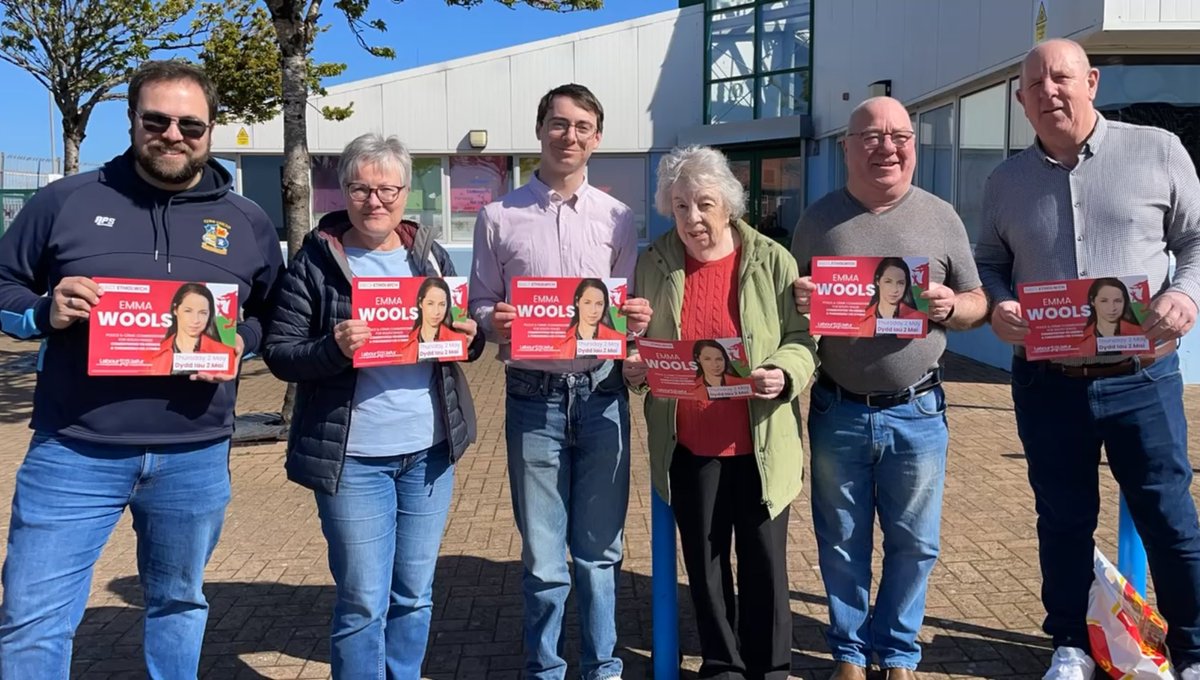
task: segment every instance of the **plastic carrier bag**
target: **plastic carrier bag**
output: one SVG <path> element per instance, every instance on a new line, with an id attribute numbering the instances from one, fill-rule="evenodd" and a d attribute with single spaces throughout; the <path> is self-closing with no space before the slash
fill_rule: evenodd
<path id="1" fill-rule="evenodd" d="M 1097 548 L 1094 553 L 1094 580 L 1090 588 L 1087 615 L 1087 626 L 1092 656 L 1098 667 L 1116 680 L 1171 679 L 1175 678 L 1166 655 L 1165 640 L 1167 625 L 1157 611 L 1147 603 Z"/>

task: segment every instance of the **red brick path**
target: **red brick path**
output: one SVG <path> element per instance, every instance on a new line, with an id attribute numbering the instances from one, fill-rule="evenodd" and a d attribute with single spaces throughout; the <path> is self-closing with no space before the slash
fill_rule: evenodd
<path id="1" fill-rule="evenodd" d="M 1039 678 L 1050 652 L 1040 629 L 1039 581 L 1031 497 L 1016 435 L 1005 374 L 952 356 L 948 361 L 951 443 L 945 498 L 942 558 L 932 577 L 925 629 L 922 677 Z M 235 447 L 232 462 L 234 494 L 222 540 L 209 566 L 206 590 L 212 607 L 202 664 L 203 678 L 329 678 L 327 626 L 334 595 L 311 492 L 285 481 L 282 444 Z M 513 526 L 504 457 L 502 369 L 490 356 L 468 368 L 480 417 L 480 440 L 459 465 L 454 502 L 435 582 L 436 607 L 426 671 L 429 678 L 518 678 L 521 661 L 520 543 Z M 96 568 L 88 611 L 75 639 L 75 678 L 140 678 L 141 613 L 133 534 L 127 518 L 122 521 Z M 651 642 L 649 512 L 650 495 L 640 405 L 635 403 L 633 484 L 627 527 L 627 549 L 619 603 L 619 653 L 627 662 L 626 678 L 647 678 Z M 795 627 L 793 665 L 796 677 L 825 679 L 830 663 L 821 632 L 826 616 L 813 539 L 807 493 L 792 505 L 789 557 Z M 27 444 L 34 346 L 0 339 L 0 532 L 7 535 L 13 479 Z M 278 409 L 283 388 L 257 361 L 250 363 L 238 402 L 242 412 Z M 1100 542 L 1115 560 L 1116 486 L 1106 478 Z M 679 588 L 685 669 L 696 670 L 698 648 L 685 589 Z M 1200 409 L 1200 388 L 1187 388 L 1188 415 Z M 577 628 L 569 625 L 569 659 L 577 661 Z"/>

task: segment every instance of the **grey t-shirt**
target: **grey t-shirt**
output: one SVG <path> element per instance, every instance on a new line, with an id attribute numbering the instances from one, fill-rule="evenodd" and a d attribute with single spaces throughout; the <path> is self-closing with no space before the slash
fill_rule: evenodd
<path id="1" fill-rule="evenodd" d="M 791 251 L 796 258 L 802 276 L 811 274 L 811 258 L 815 256 L 929 257 L 930 280 L 946 285 L 958 293 L 979 288 L 981 284 L 963 223 L 951 206 L 940 198 L 914 186 L 900 203 L 884 212 L 873 215 L 844 189 L 829 193 L 807 209 L 795 229 Z M 945 327 L 931 322 L 928 335 L 922 339 L 823 337 L 818 341 L 821 370 L 846 390 L 858 393 L 894 392 L 914 384 L 937 364 L 946 347 Z"/>

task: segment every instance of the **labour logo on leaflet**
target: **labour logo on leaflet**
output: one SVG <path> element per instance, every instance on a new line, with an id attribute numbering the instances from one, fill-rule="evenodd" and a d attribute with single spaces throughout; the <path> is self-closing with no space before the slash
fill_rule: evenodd
<path id="1" fill-rule="evenodd" d="M 229 234 L 231 229 L 229 225 L 221 221 L 209 218 L 204 220 L 204 234 L 202 238 L 202 248 L 208 251 L 221 255 L 227 255 L 229 244 Z"/>

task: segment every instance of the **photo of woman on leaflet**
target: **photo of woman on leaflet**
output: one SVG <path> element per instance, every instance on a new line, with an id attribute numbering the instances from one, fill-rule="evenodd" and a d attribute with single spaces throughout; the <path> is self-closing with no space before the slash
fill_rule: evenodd
<path id="1" fill-rule="evenodd" d="M 1084 336 L 1080 344 L 1081 356 L 1122 354 L 1118 351 L 1098 351 L 1098 338 L 1133 335 L 1143 335 L 1144 332 L 1134 313 L 1132 300 L 1128 289 L 1120 279 L 1113 277 L 1105 277 L 1094 280 L 1088 291 L 1089 316 L 1084 329 Z"/>
<path id="2" fill-rule="evenodd" d="M 424 280 L 418 290 L 416 304 L 417 312 L 411 335 L 401 349 L 401 360 L 406 363 L 416 363 L 419 359 L 419 344 L 443 341 L 460 341 L 465 355 L 466 336 L 453 327 L 452 298 L 449 286 L 443 279 L 430 277 Z"/>
<path id="3" fill-rule="evenodd" d="M 234 369 L 235 349 L 222 341 L 216 323 L 217 311 L 214 297 L 210 289 L 203 283 L 189 282 L 181 285 L 174 295 L 170 305 L 170 324 L 159 348 L 150 358 L 153 374 L 162 375 L 193 373 L 197 371 L 174 371 L 174 355 L 195 353 L 208 354 L 222 354 L 228 357 L 223 373 Z"/>
<path id="4" fill-rule="evenodd" d="M 744 378 L 736 372 L 733 362 L 724 346 L 716 340 L 706 339 L 697 341 L 693 347 L 693 361 L 696 365 L 696 382 L 691 394 L 703 399 L 715 399 L 708 388 L 752 383 L 749 378 Z"/>
<path id="5" fill-rule="evenodd" d="M 918 309 L 912 290 L 912 276 L 908 265 L 902 257 L 884 257 L 877 266 L 873 278 L 875 290 L 860 326 L 865 335 L 875 335 L 876 319 L 902 319 L 919 318 L 923 316 Z"/>
<path id="6" fill-rule="evenodd" d="M 575 315 L 560 345 L 557 357 L 567 359 L 576 358 L 579 340 L 625 340 L 626 336 L 614 327 L 610 312 L 610 297 L 607 285 L 599 278 L 583 278 L 577 286 L 573 298 Z"/>

